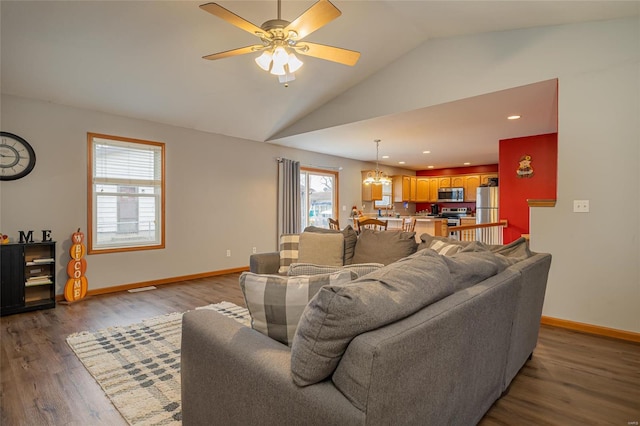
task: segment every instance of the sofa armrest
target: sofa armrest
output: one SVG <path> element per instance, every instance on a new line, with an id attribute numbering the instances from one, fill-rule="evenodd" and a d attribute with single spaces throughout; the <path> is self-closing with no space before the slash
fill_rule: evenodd
<path id="1" fill-rule="evenodd" d="M 290 370 L 290 348 L 215 311 L 207 310 L 188 311 L 183 317 L 181 357 L 182 409 L 184 426 L 212 424 L 240 425 L 255 424 L 267 425 L 294 424 L 325 424 L 346 425 L 364 424 L 365 414 L 357 409 L 338 391 L 330 380 L 302 388 L 293 383 Z"/>
<path id="2" fill-rule="evenodd" d="M 250 272 L 258 274 L 277 274 L 280 266 L 280 256 L 279 252 L 272 252 L 268 253 L 251 254 L 250 258 Z"/>

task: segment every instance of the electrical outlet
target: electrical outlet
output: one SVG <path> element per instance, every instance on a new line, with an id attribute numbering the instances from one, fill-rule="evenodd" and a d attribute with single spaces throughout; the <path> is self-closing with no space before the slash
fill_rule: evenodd
<path id="1" fill-rule="evenodd" d="M 255 254 L 257 253 L 257 248 L 255 247 L 252 248 L 252 253 Z"/>
<path id="2" fill-rule="evenodd" d="M 346 205 L 343 205 L 342 207 L 342 211 L 346 211 L 347 208 Z"/>
<path id="3" fill-rule="evenodd" d="M 229 249 L 226 250 L 226 255 L 227 257 L 231 257 L 231 250 Z"/>
<path id="4" fill-rule="evenodd" d="M 589 200 L 573 200 L 573 212 L 578 213 L 588 213 L 589 211 Z"/>

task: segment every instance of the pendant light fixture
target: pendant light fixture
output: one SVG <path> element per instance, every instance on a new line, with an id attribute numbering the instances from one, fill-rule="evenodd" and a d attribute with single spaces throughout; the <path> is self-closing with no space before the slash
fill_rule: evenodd
<path id="1" fill-rule="evenodd" d="M 379 170 L 378 160 L 379 156 L 379 147 L 380 139 L 373 140 L 376 144 L 376 167 L 375 171 L 371 171 L 367 173 L 367 177 L 362 181 L 366 185 L 372 184 L 377 185 L 388 185 L 392 183 L 392 180 L 383 172 Z"/>

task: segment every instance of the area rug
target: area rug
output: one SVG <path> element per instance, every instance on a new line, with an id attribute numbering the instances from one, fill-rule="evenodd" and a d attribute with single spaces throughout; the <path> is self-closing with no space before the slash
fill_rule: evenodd
<path id="1" fill-rule="evenodd" d="M 146 320 L 141 323 L 122 327 L 114 327 L 94 332 L 82 332 L 68 336 L 67 342 L 90 373 L 102 388 L 115 406 L 130 425 L 181 425 L 180 354 L 182 313 L 172 313 Z M 250 326 L 250 318 L 247 310 L 228 301 L 195 309 L 211 309 L 233 318 L 245 325 Z"/>

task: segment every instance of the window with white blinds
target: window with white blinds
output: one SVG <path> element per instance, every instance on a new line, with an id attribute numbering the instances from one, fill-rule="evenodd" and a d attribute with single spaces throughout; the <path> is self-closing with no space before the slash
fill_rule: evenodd
<path id="1" fill-rule="evenodd" d="M 88 246 L 89 253 L 98 253 L 120 251 L 164 248 L 164 143 L 88 133 L 88 146 L 90 173 L 88 185 L 90 194 L 88 209 L 88 221 L 89 225 Z"/>

